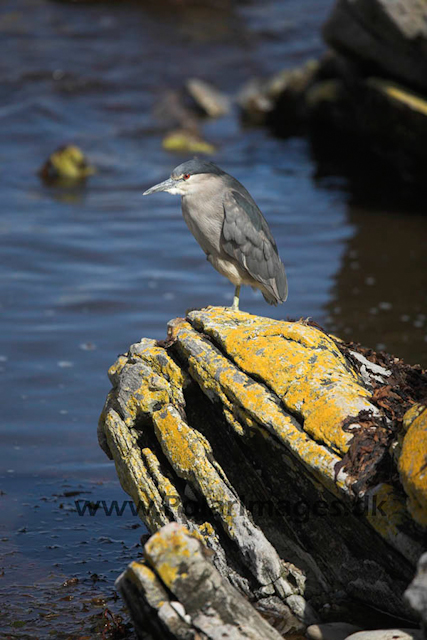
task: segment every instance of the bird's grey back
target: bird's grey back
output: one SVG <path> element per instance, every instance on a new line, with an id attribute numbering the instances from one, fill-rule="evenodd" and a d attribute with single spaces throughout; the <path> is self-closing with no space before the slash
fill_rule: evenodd
<path id="1" fill-rule="evenodd" d="M 277 246 L 266 219 L 248 191 L 238 180 L 227 174 L 222 177 L 226 184 L 224 201 L 225 217 L 223 232 L 223 246 L 226 251 L 244 265 L 255 279 L 264 285 L 267 290 L 265 296 L 267 301 L 274 304 L 286 300 L 288 291 L 285 269 L 278 253 Z"/>
<path id="2" fill-rule="evenodd" d="M 237 193 L 242 207 L 245 211 L 254 227 L 258 231 L 263 231 L 277 252 L 277 246 L 266 219 L 251 195 L 245 187 L 236 179 L 228 174 L 225 174 L 228 189 Z"/>

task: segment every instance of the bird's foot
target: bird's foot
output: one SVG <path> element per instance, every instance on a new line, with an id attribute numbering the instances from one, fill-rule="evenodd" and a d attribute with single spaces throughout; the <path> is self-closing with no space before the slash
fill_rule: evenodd
<path id="1" fill-rule="evenodd" d="M 234 305 L 232 305 L 224 307 L 224 310 L 231 313 L 234 312 L 239 311 L 239 307 Z"/>
<path id="2" fill-rule="evenodd" d="M 311 317 L 303 318 L 302 316 L 301 318 L 295 321 L 298 324 L 300 324 L 304 326 L 309 326 L 311 321 Z"/>

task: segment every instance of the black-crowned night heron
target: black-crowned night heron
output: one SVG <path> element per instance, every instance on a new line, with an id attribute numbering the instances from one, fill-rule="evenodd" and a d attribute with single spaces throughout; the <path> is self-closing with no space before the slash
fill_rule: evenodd
<path id="1" fill-rule="evenodd" d="M 274 305 L 285 301 L 287 297 L 287 281 L 284 266 L 279 256 L 276 244 L 266 220 L 251 196 L 242 184 L 211 162 L 198 159 L 194 159 L 180 165 L 173 170 L 170 178 L 144 192 L 144 196 L 163 191 L 181 196 L 182 212 L 187 225 L 215 269 L 231 281 L 236 286 L 232 310 L 238 310 L 241 284 L 260 289 L 266 301 Z"/>

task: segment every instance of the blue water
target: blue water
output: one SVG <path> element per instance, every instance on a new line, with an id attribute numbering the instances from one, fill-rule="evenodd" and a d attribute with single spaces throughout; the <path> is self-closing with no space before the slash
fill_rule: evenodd
<path id="1" fill-rule="evenodd" d="M 186 157 L 162 151 L 163 128 L 152 112 L 169 88 L 179 88 L 188 77 L 203 77 L 231 95 L 249 78 L 300 64 L 324 51 L 319 32 L 332 0 L 244 3 L 234 10 L 191 9 L 178 5 L 155 9 L 142 5 L 72 5 L 41 0 L 3 0 L 0 5 L 0 74 L 2 86 L 0 108 L 0 224 L 2 269 L 0 275 L 0 358 L 2 405 L 0 467 L 0 541 L 4 554 L 0 562 L 1 630 L 16 637 L 44 637 L 49 629 L 59 633 L 88 632 L 90 615 L 99 615 L 103 607 L 91 601 L 102 596 L 113 610 L 113 582 L 129 560 L 140 553 L 138 519 L 127 510 L 122 516 L 78 516 L 74 500 L 128 500 L 117 483 L 113 464 L 105 458 L 96 441 L 96 425 L 109 385 L 106 372 L 118 354 L 142 337 L 165 338 L 167 321 L 195 306 L 231 304 L 233 287 L 212 269 L 182 220 L 179 199 L 163 194 L 143 199 L 143 190 L 164 179 Z M 425 300 L 427 257 L 422 241 L 427 229 L 426 217 L 356 208 L 344 178 L 315 179 L 316 167 L 304 139 L 277 140 L 261 129 L 242 129 L 236 108 L 229 116 L 205 125 L 204 135 L 219 148 L 213 160 L 244 183 L 250 190 L 269 222 L 288 272 L 290 294 L 286 306 L 268 307 L 260 294 L 244 289 L 240 307 L 253 313 L 278 318 L 309 316 L 347 337 L 390 350 L 410 361 L 427 363 Z M 79 191 L 48 188 L 40 182 L 36 172 L 51 152 L 68 141 L 80 145 L 98 170 Z M 74 575 L 79 578 L 73 601 L 90 603 L 78 612 L 72 600 L 61 600 L 61 584 Z"/>

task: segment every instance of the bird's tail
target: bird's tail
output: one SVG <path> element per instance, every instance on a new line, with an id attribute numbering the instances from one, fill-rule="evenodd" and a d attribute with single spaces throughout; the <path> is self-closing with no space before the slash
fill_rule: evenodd
<path id="1" fill-rule="evenodd" d="M 276 284 L 279 295 L 279 302 L 286 302 L 288 295 L 288 285 L 286 273 L 285 268 L 282 262 L 280 260 L 280 268 L 276 277 Z"/>
<path id="2" fill-rule="evenodd" d="M 285 302 L 288 296 L 288 286 L 285 268 L 282 262 L 279 260 L 277 267 L 277 273 L 274 279 L 271 279 L 269 283 L 270 286 L 262 288 L 263 297 L 268 303 L 275 306 L 279 303 Z"/>

